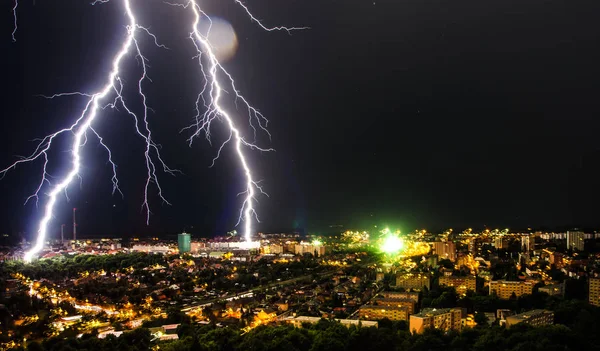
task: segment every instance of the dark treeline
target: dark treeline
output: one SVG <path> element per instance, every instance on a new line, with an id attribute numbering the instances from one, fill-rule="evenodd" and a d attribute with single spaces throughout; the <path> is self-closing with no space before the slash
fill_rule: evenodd
<path id="1" fill-rule="evenodd" d="M 167 261 L 165 255 L 141 253 L 122 253 L 114 255 L 77 255 L 72 257 L 66 256 L 58 257 L 51 259 L 43 259 L 35 261 L 29 265 L 21 261 L 8 261 L 0 264 L 0 268 L 3 276 L 18 272 L 32 279 L 39 279 L 43 278 L 53 280 L 60 280 L 66 278 L 76 277 L 80 272 L 89 271 L 104 270 L 110 272 L 129 267 L 138 268 L 142 268 L 156 264 L 163 264 Z"/>
<path id="2" fill-rule="evenodd" d="M 565 350 L 600 350 L 600 326 L 596 322 L 600 316 L 598 309 L 588 308 L 576 313 L 571 326 L 555 325 L 535 328 L 527 325 L 517 325 L 507 329 L 499 326 L 470 328 L 459 332 L 443 332 L 439 330 L 430 330 L 423 334 L 414 335 L 410 333 L 406 322 L 380 321 L 379 328 L 346 327 L 334 321 L 322 320 L 317 324 L 296 328 L 289 325 L 271 326 L 263 326 L 244 334 L 236 328 L 218 328 L 211 326 L 195 326 L 187 324 L 180 325 L 178 332 L 180 340 L 168 342 L 158 342 L 159 350 L 176 351 L 280 351 L 301 351 L 384 350 L 389 351 L 400 350 L 415 351 L 438 350 L 471 350 L 475 351 L 528 350 L 552 351 Z M 47 350 L 52 351 L 75 350 L 92 350 L 96 351 L 111 350 L 149 350 L 154 344 L 148 329 L 141 328 L 118 337 L 110 336 L 105 339 L 99 339 L 93 335 L 64 339 L 53 338 L 40 343 L 30 343 L 27 350 Z"/>

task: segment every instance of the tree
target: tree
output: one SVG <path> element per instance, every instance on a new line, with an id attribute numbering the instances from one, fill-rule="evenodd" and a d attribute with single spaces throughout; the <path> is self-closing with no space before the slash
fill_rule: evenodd
<path id="1" fill-rule="evenodd" d="M 488 317 L 486 316 L 484 312 L 477 312 L 474 317 L 474 320 L 478 327 L 483 327 L 488 325 L 488 321 L 489 321 Z"/>

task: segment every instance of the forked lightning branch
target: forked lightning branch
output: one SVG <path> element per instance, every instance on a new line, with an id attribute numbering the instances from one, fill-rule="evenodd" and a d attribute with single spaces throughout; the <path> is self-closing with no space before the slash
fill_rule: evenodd
<path id="1" fill-rule="evenodd" d="M 123 109 L 133 120 L 136 132 L 145 143 L 144 158 L 147 170 L 142 206 L 148 223 L 151 213 L 148 194 L 154 188 L 163 202 L 169 203 L 165 197 L 157 175 L 160 171 L 174 176 L 177 171 L 168 167 L 160 154 L 160 150 L 153 138 L 148 118 L 148 106 L 143 87 L 149 81 L 147 59 L 142 53 L 138 40 L 140 35 L 149 35 L 157 46 L 165 48 L 147 28 L 139 24 L 130 0 L 119 0 L 123 4 L 127 17 L 126 35 L 112 62 L 112 68 L 101 90 L 92 93 L 76 92 L 54 94 L 47 98 L 61 98 L 69 96 L 80 96 L 87 99 L 87 104 L 72 124 L 44 137 L 30 155 L 21 158 L 0 172 L 2 176 L 23 163 L 38 161 L 43 167 L 37 188 L 27 200 L 33 199 L 37 202 L 43 193 L 43 215 L 38 226 L 37 236 L 32 247 L 25 255 L 25 261 L 31 261 L 42 249 L 47 238 L 49 225 L 55 214 L 58 199 L 78 176 L 84 160 L 81 151 L 90 138 L 96 138 L 99 144 L 106 150 L 109 163 L 112 169 L 113 192 L 121 192 L 118 180 L 117 167 L 112 158 L 112 152 L 94 126 L 103 122 L 101 112 L 106 107 Z M 245 178 L 245 188 L 240 194 L 243 198 L 237 225 L 244 224 L 243 237 L 249 241 L 253 230 L 252 223 L 259 220 L 254 207 L 256 195 L 264 193 L 254 176 L 246 155 L 248 150 L 271 151 L 272 149 L 259 146 L 243 135 L 242 131 L 223 105 L 222 98 L 225 91 L 233 92 L 237 103 L 241 102 L 246 110 L 251 128 L 256 132 L 257 128 L 268 134 L 266 127 L 268 120 L 242 96 L 236 87 L 234 79 L 221 64 L 209 39 L 212 21 L 196 0 L 181 3 L 165 3 L 192 12 L 194 21 L 189 24 L 190 38 L 197 52 L 198 68 L 197 72 L 204 80 L 196 100 L 196 111 L 194 123 L 186 129 L 193 131 L 188 140 L 190 144 L 197 137 L 203 134 L 210 140 L 211 125 L 216 120 L 222 121 L 228 131 L 228 136 L 218 149 L 213 164 L 227 145 L 232 145 Z M 51 179 L 48 175 L 49 153 L 58 138 L 69 135 L 72 139 L 70 154 L 70 167 L 67 174 L 60 179 Z M 141 65 L 137 86 L 138 97 L 141 102 L 141 111 L 134 111 L 122 94 L 124 86 L 121 69 L 125 58 L 130 59 L 137 58 Z M 234 0 L 251 19 L 266 31 L 283 31 L 288 32 L 307 27 L 267 27 L 251 13 L 247 6 L 238 0 Z M 16 41 L 18 1 L 13 5 L 14 27 L 11 38 Z M 109 0 L 95 0 L 92 5 L 109 2 Z M 203 22 L 207 23 L 206 30 L 200 29 Z"/>

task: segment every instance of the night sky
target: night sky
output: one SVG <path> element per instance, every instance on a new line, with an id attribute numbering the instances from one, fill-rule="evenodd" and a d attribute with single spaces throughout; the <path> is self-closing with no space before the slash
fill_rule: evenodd
<path id="1" fill-rule="evenodd" d="M 565 1 L 517 0 L 250 0 L 245 3 L 266 25 L 300 25 L 312 28 L 298 33 L 265 32 L 249 20 L 233 0 L 202 0 L 206 13 L 229 20 L 238 35 L 239 47 L 235 57 L 225 64 L 245 96 L 270 119 L 271 142 L 263 136 L 257 141 L 277 152 L 250 154 L 251 162 L 269 197 L 259 197 L 260 231 L 301 229 L 322 232 L 331 224 L 359 227 L 387 224 L 409 231 L 416 228 L 527 227 L 600 226 L 600 146 L 598 142 L 600 107 L 600 3 L 596 0 Z M 175 178 L 160 173 L 164 193 L 173 206 L 161 204 L 152 188 L 150 202 L 153 214 L 147 227 L 141 207 L 144 178 L 143 143 L 134 133 L 133 121 L 121 111 L 104 110 L 95 125 L 113 151 L 125 197 L 111 196 L 110 172 L 104 151 L 92 137 L 87 144 L 81 184 L 77 181 L 69 189 L 70 203 L 61 197 L 50 232 L 58 236 L 60 223 L 71 223 L 71 208 L 78 207 L 80 235 L 164 235 L 187 229 L 195 235 L 211 236 L 234 228 L 242 198 L 235 195 L 243 189 L 243 179 L 231 152 L 226 152 L 213 168 L 208 168 L 226 129 L 215 123 L 213 146 L 200 137 L 190 149 L 180 129 L 191 123 L 195 98 L 201 83 L 189 36 L 191 16 L 185 10 L 168 6 L 157 0 L 134 0 L 140 23 L 149 27 L 170 50 L 154 48 L 147 38 L 141 41 L 153 81 L 145 86 L 151 108 L 150 122 L 167 164 L 184 172 Z M 11 41 L 12 18 L 10 1 L 2 5 L 0 44 L 4 64 L 0 150 L 0 165 L 10 165 L 17 155 L 28 155 L 36 145 L 31 141 L 70 124 L 86 102 L 75 96 L 48 101 L 35 95 L 77 90 L 91 92 L 103 85 L 113 57 L 125 34 L 126 19 L 120 0 L 93 6 L 83 0 L 21 0 L 16 44 Z M 35 232 L 45 196 L 40 197 L 40 208 L 22 202 L 38 187 L 40 162 L 20 167 L 1 180 L 0 232 Z M 65 138 L 55 151 L 49 170 L 54 177 L 64 174 L 69 146 Z M 133 56 L 128 57 L 123 79 L 135 85 L 139 68 Z M 239 124 L 248 119 L 239 111 Z"/>

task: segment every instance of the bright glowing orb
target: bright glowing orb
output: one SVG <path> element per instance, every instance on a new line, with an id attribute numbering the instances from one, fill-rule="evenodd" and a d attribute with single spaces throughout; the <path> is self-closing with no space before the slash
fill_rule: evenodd
<path id="1" fill-rule="evenodd" d="M 312 241 L 312 245 L 315 246 L 321 246 L 322 244 L 322 242 L 316 239 Z"/>
<path id="2" fill-rule="evenodd" d="M 381 249 L 384 252 L 391 254 L 391 253 L 395 253 L 399 251 L 404 247 L 404 243 L 403 240 L 396 236 L 391 235 L 386 238 L 382 244 Z"/>

